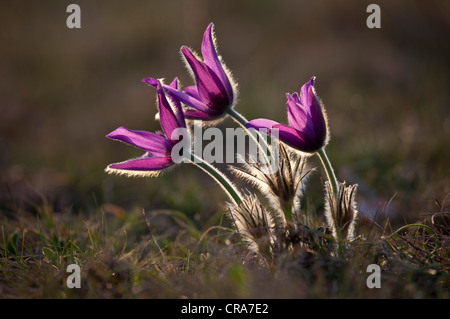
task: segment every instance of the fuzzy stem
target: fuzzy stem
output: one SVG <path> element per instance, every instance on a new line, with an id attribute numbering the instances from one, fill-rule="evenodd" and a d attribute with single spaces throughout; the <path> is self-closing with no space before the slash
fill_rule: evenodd
<path id="1" fill-rule="evenodd" d="M 331 185 L 333 192 L 333 196 L 335 199 L 338 195 L 338 183 L 332 166 L 326 154 L 324 147 L 317 151 L 317 155 L 318 155 L 321 161 L 327 175 L 327 177 Z"/>
<path id="2" fill-rule="evenodd" d="M 242 196 L 225 175 L 219 171 L 212 165 L 201 158 L 193 154 L 189 154 L 189 160 L 195 165 L 199 167 L 206 172 L 222 187 L 237 206 L 242 203 Z"/>
<path id="3" fill-rule="evenodd" d="M 243 116 L 232 108 L 228 108 L 226 111 L 231 117 L 243 127 L 246 128 L 246 126 L 245 126 L 248 122 Z"/>
<path id="4" fill-rule="evenodd" d="M 243 128 L 256 143 L 261 150 L 267 165 L 270 165 L 271 161 L 270 163 L 269 157 L 271 157 L 271 153 L 267 143 L 265 139 L 261 137 L 260 132 L 257 131 L 257 133 L 260 138 L 258 139 L 252 134 L 246 126 L 247 122 L 249 121 L 245 118 L 239 113 L 232 108 L 228 108 L 226 111 L 237 123 L 243 127 Z"/>

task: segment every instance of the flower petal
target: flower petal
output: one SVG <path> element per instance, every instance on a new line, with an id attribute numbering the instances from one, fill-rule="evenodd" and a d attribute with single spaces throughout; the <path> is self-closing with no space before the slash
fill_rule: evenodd
<path id="1" fill-rule="evenodd" d="M 290 145 L 294 145 L 297 149 L 298 148 L 298 144 L 301 144 L 305 141 L 296 129 L 286 125 L 281 124 L 277 124 L 272 127 L 274 129 L 278 129 L 279 133 L 279 139 L 284 142 Z"/>
<path id="2" fill-rule="evenodd" d="M 314 82 L 316 78 L 314 75 L 310 80 L 309 82 L 305 83 L 302 87 L 300 91 L 300 103 L 307 108 L 304 109 L 309 113 L 309 108 L 312 103 L 313 97 L 315 94 L 314 86 Z"/>
<path id="3" fill-rule="evenodd" d="M 249 122 L 246 125 L 247 128 L 253 128 L 258 129 L 263 128 L 268 129 L 268 134 L 272 133 L 274 128 L 278 130 L 278 138 L 283 142 L 294 148 L 304 152 L 310 152 L 313 147 L 305 138 L 305 136 L 299 131 L 289 126 L 281 124 L 277 122 L 271 120 L 265 119 L 257 119 Z"/>
<path id="4" fill-rule="evenodd" d="M 177 119 L 178 125 L 178 127 L 186 127 L 185 118 L 184 120 L 183 110 L 181 106 L 181 102 L 177 99 L 169 95 L 170 99 L 173 103 L 175 110 L 175 115 Z M 176 90 L 178 90 L 178 79 L 179 78 L 175 77 L 171 84 L 168 86 Z"/>
<path id="5" fill-rule="evenodd" d="M 177 99 L 183 103 L 201 111 L 206 112 L 211 111 L 210 107 L 200 100 L 184 92 L 177 90 L 165 85 L 163 85 L 164 89 L 167 91 L 168 95 L 169 95 Z"/>
<path id="6" fill-rule="evenodd" d="M 301 87 L 300 98 L 302 101 L 307 101 L 307 111 L 311 122 L 307 125 L 314 131 L 311 135 L 317 145 L 321 144 L 322 146 L 325 142 L 327 133 L 327 129 L 324 115 L 321 103 L 318 97 L 314 86 L 316 77 L 312 77 L 311 80 Z"/>
<path id="7" fill-rule="evenodd" d="M 196 120 L 209 121 L 217 119 L 223 115 L 220 113 L 209 113 L 201 111 L 194 109 L 185 109 L 184 114 L 185 118 Z"/>
<path id="8" fill-rule="evenodd" d="M 187 47 L 183 46 L 181 51 L 191 68 L 195 78 L 199 95 L 204 103 L 212 108 L 222 110 L 231 105 L 231 101 L 222 82 L 216 73 L 207 65 L 197 59 Z"/>
<path id="9" fill-rule="evenodd" d="M 156 88 L 158 84 L 158 80 L 154 78 L 145 78 L 141 81 L 144 82 Z"/>
<path id="10" fill-rule="evenodd" d="M 255 119 L 248 122 L 245 126 L 248 128 L 252 128 L 257 130 L 261 128 L 270 129 L 275 125 L 278 125 L 279 123 L 275 121 L 267 119 L 259 118 L 261 119 Z"/>
<path id="11" fill-rule="evenodd" d="M 160 122 L 164 132 L 169 140 L 173 143 L 178 141 L 171 140 L 172 132 L 179 127 L 186 127 L 183 118 L 183 123 L 178 123 L 178 119 L 173 110 L 167 99 L 163 88 L 160 82 L 158 80 L 157 88 L 158 100 L 158 104 L 160 116 Z"/>
<path id="12" fill-rule="evenodd" d="M 156 156 L 165 156 L 170 153 L 172 146 L 169 140 L 162 136 L 158 134 L 153 133 L 144 131 L 140 131 L 130 130 L 124 127 L 119 127 L 119 128 L 110 133 L 106 137 L 133 145 L 142 149 Z"/>
<path id="13" fill-rule="evenodd" d="M 298 96 L 295 92 L 292 96 L 290 94 L 286 94 L 286 96 L 288 100 L 286 104 L 287 104 L 288 108 L 288 120 L 290 125 L 300 131 L 304 129 L 306 125 L 308 120 L 308 116 L 303 106 L 299 103 Z"/>
<path id="14" fill-rule="evenodd" d="M 233 99 L 233 92 L 231 84 L 229 79 L 219 58 L 217 53 L 217 49 L 214 43 L 213 34 L 213 30 L 214 24 L 210 23 L 204 34 L 202 45 L 202 54 L 205 64 L 209 66 L 216 74 L 220 79 L 226 90 L 230 101 L 234 100 Z"/>
<path id="15" fill-rule="evenodd" d="M 279 124 L 272 127 L 279 130 L 279 139 L 283 142 L 292 147 L 303 152 L 309 153 L 313 153 L 320 149 L 323 145 L 317 145 L 314 140 L 309 139 L 307 135 L 302 132 L 295 129 L 291 127 L 281 124 Z"/>
<path id="16" fill-rule="evenodd" d="M 187 86 L 189 87 L 185 87 L 183 91 L 192 97 L 198 100 L 202 99 L 200 97 L 196 86 Z"/>
<path id="17" fill-rule="evenodd" d="M 161 84 L 161 80 L 153 78 L 144 78 L 142 81 L 156 88 L 158 93 L 158 107 L 160 110 L 160 103 L 164 103 L 163 108 L 165 104 L 167 110 L 167 104 L 163 101 L 168 101 L 159 94 L 165 95 L 164 92 L 160 90 L 159 86 L 161 86 L 165 89 L 169 88 L 172 90 L 178 91 L 178 79 L 176 76 L 169 86 L 165 85 L 166 84 Z M 177 123 L 177 127 L 186 127 L 186 126 L 180 101 L 175 97 L 169 94 L 170 100 L 174 106 L 175 112 L 171 108 L 169 102 L 168 112 L 169 118 L 173 117 L 169 114 L 171 113 L 175 116 Z M 160 119 L 160 115 L 158 112 L 157 118 Z"/>
<path id="18" fill-rule="evenodd" d="M 122 170 L 130 171 L 128 170 L 135 171 L 158 171 L 168 167 L 174 164 L 170 156 L 166 157 L 149 157 L 144 155 L 144 156 L 134 159 L 129 160 L 122 162 L 108 165 L 107 170 L 119 170 L 124 171 Z"/>
<path id="19" fill-rule="evenodd" d="M 315 137 L 318 142 L 323 143 L 325 142 L 327 133 L 327 126 L 321 104 L 316 94 L 314 94 L 310 111 L 315 134 Z"/>
<path id="20" fill-rule="evenodd" d="M 296 103 L 301 104 L 299 96 L 297 92 L 295 92 L 292 94 L 292 98 Z"/>

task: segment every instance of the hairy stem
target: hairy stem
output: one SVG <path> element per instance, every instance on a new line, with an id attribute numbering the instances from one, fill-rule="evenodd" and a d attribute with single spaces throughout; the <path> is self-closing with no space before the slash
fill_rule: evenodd
<path id="1" fill-rule="evenodd" d="M 325 171 L 327 175 L 327 177 L 331 185 L 333 192 L 333 196 L 335 199 L 338 195 L 338 183 L 332 166 L 327 156 L 324 148 L 321 148 L 316 154 L 318 155 L 321 161 Z"/>
<path id="2" fill-rule="evenodd" d="M 232 108 L 228 108 L 226 112 L 245 130 L 258 146 L 259 147 L 261 152 L 264 156 L 264 160 L 266 161 L 266 165 L 270 165 L 271 161 L 268 158 L 272 156 L 270 150 L 266 141 L 260 134 L 261 133 L 257 131 L 259 138 L 256 138 L 256 136 L 250 132 L 246 125 L 249 121 L 246 119 L 239 113 L 233 109 Z"/>
<path id="3" fill-rule="evenodd" d="M 232 183 L 224 174 L 219 171 L 212 165 L 201 158 L 193 154 L 189 154 L 189 160 L 195 165 L 199 167 L 210 175 L 226 192 L 230 198 L 237 206 L 242 203 L 242 196 Z"/>

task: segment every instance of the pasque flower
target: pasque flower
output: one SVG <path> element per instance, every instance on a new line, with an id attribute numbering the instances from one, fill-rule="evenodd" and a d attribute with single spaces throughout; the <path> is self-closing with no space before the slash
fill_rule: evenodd
<path id="1" fill-rule="evenodd" d="M 296 93 L 290 94 L 286 94 L 288 110 L 288 119 L 290 126 L 284 125 L 269 119 L 256 119 L 249 122 L 245 125 L 249 128 L 259 129 L 264 128 L 270 133 L 270 129 L 278 129 L 279 133 L 279 139 L 290 146 L 303 152 L 310 153 L 314 153 L 325 147 L 327 140 L 327 125 L 325 115 L 315 89 L 314 84 L 315 77 L 312 77 L 310 81 L 303 85 L 300 91 L 300 96 Z"/>
<path id="2" fill-rule="evenodd" d="M 144 155 L 140 157 L 122 162 L 108 165 L 106 172 L 130 175 L 137 175 L 150 176 L 158 174 L 162 170 L 175 164 L 171 157 L 172 147 L 180 141 L 172 138 L 172 132 L 178 128 L 186 128 L 185 120 L 182 112 L 181 105 L 178 101 L 171 100 L 172 104 L 167 99 L 162 87 L 160 81 L 154 80 L 151 84 L 157 87 L 158 103 L 158 107 L 160 115 L 160 122 L 163 131 L 151 132 L 130 130 L 124 127 L 120 127 L 107 135 L 108 138 L 124 142 L 137 147 L 145 151 Z M 179 81 L 175 78 L 173 82 L 169 85 L 172 88 L 177 89 Z"/>
<path id="3" fill-rule="evenodd" d="M 145 151 L 144 155 L 140 157 L 122 162 L 108 165 L 106 172 L 113 173 L 123 174 L 131 176 L 154 176 L 160 173 L 164 169 L 176 164 L 172 157 L 172 151 L 175 151 L 174 146 L 181 141 L 178 137 L 186 138 L 184 134 L 180 131 L 176 132 L 176 130 L 186 130 L 186 123 L 181 104 L 178 100 L 171 98 L 167 99 L 162 83 L 159 80 L 151 79 L 146 82 L 157 88 L 159 116 L 160 123 L 163 131 L 159 131 L 155 133 L 144 131 L 135 131 L 122 127 L 119 128 L 107 135 L 108 138 L 124 142 L 137 147 Z M 241 195 L 234 185 L 230 182 L 226 176 L 216 169 L 210 164 L 198 157 L 188 151 L 187 154 L 182 154 L 185 158 L 206 172 L 226 191 L 233 203 L 238 205 L 242 202 Z M 178 89 L 178 80 L 176 77 L 173 82 L 167 87 Z"/>
<path id="4" fill-rule="evenodd" d="M 201 51 L 203 57 L 203 61 L 193 53 L 190 49 L 185 46 L 181 47 L 181 52 L 191 71 L 195 81 L 195 85 L 187 87 L 182 91 L 170 86 L 162 85 L 169 95 L 190 107 L 184 111 L 185 117 L 191 119 L 198 119 L 206 121 L 217 119 L 225 115 L 225 112 L 233 106 L 236 96 L 235 86 L 228 71 L 226 69 L 218 55 L 213 36 L 213 26 L 212 22 L 207 28 L 204 34 Z M 153 78 L 146 78 L 142 80 L 149 84 L 155 83 Z"/>
<path id="5" fill-rule="evenodd" d="M 317 95 L 314 85 L 315 77 L 312 77 L 309 82 L 305 83 L 300 90 L 300 96 L 296 93 L 291 94 L 286 94 L 287 97 L 288 115 L 289 126 L 267 119 L 256 119 L 249 122 L 245 125 L 249 128 L 259 129 L 263 128 L 270 134 L 272 129 L 278 129 L 278 138 L 283 142 L 296 149 L 306 153 L 315 153 L 320 159 L 325 170 L 332 189 L 332 196 L 337 196 L 338 192 L 338 183 L 333 169 L 329 161 L 325 151 L 325 146 L 328 141 L 328 131 L 327 122 L 322 104 Z"/>

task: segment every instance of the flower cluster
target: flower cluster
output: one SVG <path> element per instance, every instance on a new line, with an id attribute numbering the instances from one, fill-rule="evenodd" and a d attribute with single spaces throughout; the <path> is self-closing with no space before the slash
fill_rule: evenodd
<path id="1" fill-rule="evenodd" d="M 137 158 L 109 165 L 106 172 L 133 175 L 153 176 L 174 165 L 173 154 L 176 145 L 181 142 L 179 130 L 187 130 L 186 119 L 213 123 L 230 115 L 251 137 L 272 136 L 268 145 L 264 139 L 256 139 L 260 153 L 259 162 L 245 160 L 243 167 L 232 167 L 233 175 L 251 182 L 264 195 L 270 200 L 270 208 L 266 208 L 254 193 L 244 194 L 231 182 L 228 176 L 221 172 L 214 166 L 190 151 L 183 155 L 187 161 L 197 165 L 210 175 L 225 191 L 232 201 L 228 205 L 229 216 L 237 232 L 249 243 L 248 247 L 253 251 L 272 256 L 282 247 L 293 246 L 288 238 L 294 238 L 295 232 L 301 228 L 303 219 L 299 200 L 304 193 L 306 177 L 311 170 L 306 171 L 306 162 L 309 156 L 316 154 L 320 159 L 328 179 L 325 185 L 325 215 L 330 230 L 335 240 L 352 240 L 354 236 L 355 221 L 357 214 L 354 201 L 356 185 L 347 186 L 343 183 L 338 182 L 325 151 L 329 138 L 329 130 L 324 106 L 318 96 L 315 87 L 315 76 L 302 86 L 299 93 L 286 94 L 287 100 L 287 117 L 289 125 L 262 118 L 248 121 L 235 110 L 237 93 L 236 84 L 219 55 L 211 23 L 204 33 L 200 56 L 186 46 L 181 46 L 181 54 L 193 76 L 194 84 L 182 89 L 176 77 L 168 86 L 160 79 L 149 77 L 142 80 L 157 90 L 157 103 L 162 131 L 152 132 L 131 130 L 121 127 L 108 134 L 108 138 L 124 142 L 142 149 L 145 153 Z M 270 153 L 276 154 L 280 164 L 279 169 L 272 171 L 264 170 Z"/>

